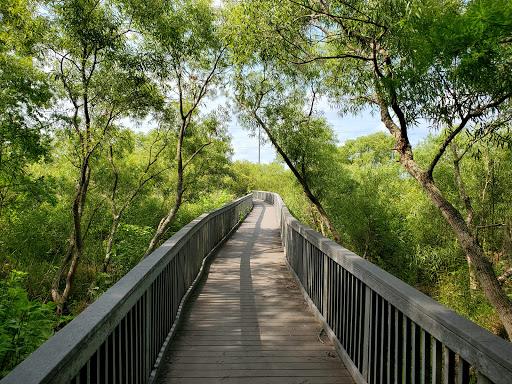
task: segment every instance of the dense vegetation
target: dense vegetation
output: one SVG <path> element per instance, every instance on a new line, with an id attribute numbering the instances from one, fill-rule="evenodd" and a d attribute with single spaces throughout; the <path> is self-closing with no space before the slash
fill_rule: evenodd
<path id="1" fill-rule="evenodd" d="M 477 284 L 471 287 L 472 280 L 464 253 L 454 234 L 414 180 L 405 173 L 395 157 L 392 138 L 383 132 L 348 141 L 336 150 L 339 167 L 325 183 L 324 188 L 332 192 L 323 196 L 323 203 L 346 247 L 487 329 L 506 338 L 506 333 L 500 320 Z M 511 214 L 510 193 L 512 186 L 510 174 L 512 155 L 509 149 L 498 149 L 483 143 L 461 163 L 462 174 L 466 180 L 465 189 L 474 206 L 475 222 L 478 228 L 478 239 L 483 245 L 487 257 L 492 261 L 503 287 L 510 296 L 512 292 L 510 273 L 512 265 L 510 227 L 509 219 Z M 301 191 L 301 187 L 290 170 L 286 170 L 281 162 L 260 166 L 248 163 L 235 163 L 234 168 L 243 176 L 238 179 L 248 189 L 274 190 L 281 195 L 295 216 L 318 231 L 329 236 L 329 231 L 315 208 Z M 454 181 L 453 158 L 447 157 L 435 175 L 443 189 L 458 207 L 463 207 L 458 187 Z M 441 137 L 432 135 L 419 145 L 416 152 L 418 161 L 423 162 L 430 157 Z"/>
<path id="2" fill-rule="evenodd" d="M 198 215 L 255 189 L 279 192 L 297 218 L 504 338 L 512 336 L 512 237 L 511 228 L 512 154 L 509 148 L 512 86 L 512 3 L 505 1 L 470 1 L 442 0 L 361 2 L 287 1 L 260 0 L 227 2 L 219 8 L 204 0 L 173 2 L 158 0 L 5 0 L 0 5 L 0 322 L 0 375 L 4 375 L 63 324 L 86 307 L 171 234 Z M 390 134 L 379 133 L 340 144 L 317 106 L 320 100 L 332 102 L 342 112 L 376 111 Z M 260 128 L 279 153 L 279 161 L 265 166 L 231 161 L 232 150 L 227 129 L 229 116 L 235 114 L 249 132 Z M 422 120 L 433 124 L 433 135 L 413 149 L 407 134 Z M 222 91 L 233 101 L 234 110 L 209 106 Z"/>

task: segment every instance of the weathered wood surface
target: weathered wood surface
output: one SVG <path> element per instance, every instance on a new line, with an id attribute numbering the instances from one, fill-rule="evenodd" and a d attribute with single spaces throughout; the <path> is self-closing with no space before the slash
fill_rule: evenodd
<path id="1" fill-rule="evenodd" d="M 285 265 L 275 208 L 267 203 L 256 202 L 253 211 L 239 229 L 222 249 L 207 270 L 202 282 L 191 297 L 184 310 L 183 319 L 175 339 L 164 359 L 162 370 L 157 380 L 159 384 L 180 383 L 354 383 L 326 336 L 320 333 L 321 327 L 307 306 L 293 278 Z"/>
<path id="2" fill-rule="evenodd" d="M 356 383 L 450 383 L 469 384 L 474 382 L 471 376 L 478 375 L 478 383 L 512 384 L 512 344 L 471 322 L 371 263 L 319 234 L 293 217 L 279 195 L 263 191 L 253 191 L 253 197 L 273 204 L 277 210 L 287 257 L 287 262 L 297 279 L 313 312 L 322 324 Z"/>

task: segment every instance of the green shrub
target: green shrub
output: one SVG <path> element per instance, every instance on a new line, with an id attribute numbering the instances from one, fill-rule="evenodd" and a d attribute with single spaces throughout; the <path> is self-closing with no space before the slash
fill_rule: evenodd
<path id="1" fill-rule="evenodd" d="M 2 326 L 0 330 L 0 377 L 4 376 L 26 357 L 53 335 L 55 327 L 64 319 L 55 315 L 56 304 L 52 302 L 44 303 L 29 300 L 27 292 L 23 286 L 28 273 L 13 270 L 8 277 L 0 280 L 0 322 Z"/>

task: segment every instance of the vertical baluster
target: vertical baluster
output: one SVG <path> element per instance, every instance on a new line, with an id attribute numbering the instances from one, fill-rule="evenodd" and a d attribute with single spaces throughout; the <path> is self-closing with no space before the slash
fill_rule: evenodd
<path id="1" fill-rule="evenodd" d="M 321 292 L 320 296 L 321 304 L 319 310 L 321 310 L 325 318 L 326 299 L 327 283 L 327 257 L 324 253 L 319 251 L 319 260 L 321 264 L 320 277 L 319 285 Z"/>
<path id="2" fill-rule="evenodd" d="M 103 382 L 107 384 L 110 384 L 111 382 L 109 379 L 109 375 L 111 368 L 109 364 L 110 364 L 109 353 L 109 339 L 108 336 L 104 343 L 103 357 L 104 363 L 104 367 Z"/>
<path id="3" fill-rule="evenodd" d="M 314 270 L 312 252 L 312 248 L 310 243 L 306 240 L 304 240 L 305 241 L 306 255 L 306 267 L 307 271 L 306 275 L 308 280 L 306 285 L 304 285 L 308 287 L 308 293 L 310 297 L 314 300 L 314 287 L 313 282 L 314 276 L 313 278 Z"/>
<path id="4" fill-rule="evenodd" d="M 434 338 L 433 348 L 432 353 L 432 384 L 442 384 L 442 343 Z"/>
<path id="5" fill-rule="evenodd" d="M 421 334 L 422 332 L 422 341 L 421 364 L 421 384 L 430 384 L 431 380 L 431 336 L 429 333 L 422 329 Z"/>
<path id="6" fill-rule="evenodd" d="M 354 357 L 352 358 L 355 365 L 359 368 L 360 366 L 360 353 L 361 345 L 360 347 L 361 339 L 361 328 L 360 323 L 362 313 L 361 308 L 362 303 L 361 296 L 360 280 L 356 278 L 355 293 L 355 308 L 354 313 L 355 311 L 354 334 Z"/>
<path id="7" fill-rule="evenodd" d="M 176 257 L 174 257 L 171 263 L 172 263 L 172 276 L 171 274 L 172 282 L 172 322 L 173 322 L 176 316 L 177 311 L 176 304 L 176 297 L 177 291 L 178 281 L 176 273 L 176 267 L 177 261 Z"/>
<path id="8" fill-rule="evenodd" d="M 445 346 L 444 351 L 445 355 L 444 362 L 444 383 L 447 384 L 455 384 L 455 353 Z"/>
<path id="9" fill-rule="evenodd" d="M 393 383 L 394 378 L 395 358 L 395 310 L 393 306 L 388 301 L 388 317 L 387 321 L 388 333 L 388 345 L 387 368 L 387 383 L 389 384 Z"/>
<path id="10" fill-rule="evenodd" d="M 364 353 L 364 344 L 365 320 L 366 298 L 366 286 L 361 280 L 359 283 L 359 296 L 361 299 L 361 304 L 359 308 L 359 360 L 358 364 L 359 372 L 362 372 L 363 367 Z"/>
<path id="11" fill-rule="evenodd" d="M 354 302 L 353 287 L 353 281 L 354 279 L 352 274 L 347 272 L 347 295 L 346 295 L 348 303 L 347 307 L 348 307 L 345 326 L 346 330 L 346 350 L 351 359 L 353 359 L 353 354 L 352 343 L 354 330 L 353 327 L 353 320 L 352 322 L 354 310 L 353 306 Z"/>
<path id="12" fill-rule="evenodd" d="M 381 341 L 382 343 L 382 325 L 381 321 L 382 315 L 382 300 L 380 296 L 374 291 L 375 310 L 374 319 L 375 328 L 374 335 L 374 351 L 375 367 L 374 371 L 375 379 L 374 381 L 376 384 L 380 382 L 381 378 L 380 374 L 382 369 L 383 357 L 381 354 L 382 348 Z"/>
<path id="13" fill-rule="evenodd" d="M 101 379 L 103 371 L 102 366 L 102 362 L 103 358 L 102 353 L 102 347 L 100 347 L 96 353 L 96 370 L 95 374 L 96 378 L 96 383 L 101 383 L 102 380 Z"/>
<path id="14" fill-rule="evenodd" d="M 316 279 L 317 277 L 317 293 L 318 307 L 319 311 L 322 311 L 323 307 L 323 286 L 324 288 L 323 282 L 324 278 L 323 269 L 324 269 L 323 264 L 323 260 L 324 255 L 316 248 L 316 255 L 317 263 L 318 265 Z"/>
<path id="15" fill-rule="evenodd" d="M 458 369 L 458 384 L 469 384 L 470 380 L 469 369 L 469 365 L 463 358 L 459 356 Z"/>
<path id="16" fill-rule="evenodd" d="M 116 354 L 117 350 L 116 345 L 117 342 L 115 328 L 114 330 L 109 338 L 110 340 L 111 345 L 111 349 L 109 359 L 110 365 L 111 363 L 110 374 L 111 382 L 115 384 L 117 379 L 116 376 L 116 371 L 117 367 L 116 362 Z"/>
<path id="17" fill-rule="evenodd" d="M 337 311 L 337 307 L 336 303 L 335 298 L 337 294 L 337 288 L 335 276 L 336 276 L 337 266 L 334 261 L 330 260 L 329 275 L 330 277 L 328 299 L 329 300 L 330 322 L 331 328 L 335 333 L 335 320 Z"/>
<path id="18" fill-rule="evenodd" d="M 378 330 L 378 323 L 379 315 L 378 300 L 378 296 L 376 292 L 372 291 L 371 300 L 372 315 L 370 319 L 371 336 L 370 341 L 370 352 L 371 360 L 369 376 L 370 378 L 369 382 L 376 383 L 377 376 L 379 372 L 379 361 L 381 360 L 378 354 L 378 337 L 379 339 Z"/>
<path id="19" fill-rule="evenodd" d="M 338 339 L 342 344 L 342 336 L 340 332 L 340 327 L 342 312 L 343 301 L 342 300 L 341 272 L 341 267 L 336 263 L 336 268 L 335 279 L 336 287 L 335 291 L 336 293 L 334 303 L 336 309 L 335 326 L 334 331 Z"/>
<path id="20" fill-rule="evenodd" d="M 317 249 L 311 244 L 312 250 L 312 260 L 314 267 L 313 273 L 313 277 L 314 281 L 313 280 L 314 293 L 315 301 L 314 301 L 317 308 L 321 308 L 320 304 L 319 295 L 320 292 L 319 285 L 320 280 L 319 275 L 320 266 L 319 263 L 319 258 L 317 253 Z"/>
<path id="21" fill-rule="evenodd" d="M 363 345 L 363 357 L 362 372 L 363 378 L 368 381 L 369 376 L 369 372 L 371 365 L 371 361 L 370 356 L 371 354 L 370 345 L 371 334 L 370 336 L 371 328 L 371 319 L 372 315 L 371 310 L 371 289 L 365 285 L 365 294 L 365 303 L 364 316 L 365 320 L 364 324 Z"/>
<path id="22" fill-rule="evenodd" d="M 127 318 L 128 322 L 127 323 L 127 345 L 129 352 L 128 351 L 127 362 L 130 363 L 126 366 L 129 367 L 127 379 L 128 378 L 127 384 L 134 384 L 134 359 L 135 361 L 134 354 L 134 336 L 135 330 L 133 320 L 134 310 L 133 308 L 127 313 Z"/>
<path id="23" fill-rule="evenodd" d="M 173 322 L 172 315 L 172 272 L 171 274 L 172 269 L 172 265 L 173 264 L 169 263 L 166 268 L 167 273 L 166 274 L 166 312 L 165 310 L 166 318 L 166 322 L 167 326 L 166 331 L 166 336 L 168 332 L 169 332 Z"/>
<path id="24" fill-rule="evenodd" d="M 116 356 L 115 357 L 117 360 L 117 364 L 116 362 L 117 367 L 118 377 L 117 382 L 121 384 L 125 382 L 126 382 L 123 378 L 123 368 L 124 366 L 123 361 L 123 357 L 124 351 L 122 343 L 123 343 L 122 325 L 124 319 L 122 319 L 119 324 L 116 328 L 117 336 L 117 348 L 118 352 Z"/>
<path id="25" fill-rule="evenodd" d="M 387 374 L 387 366 L 386 362 L 389 360 L 387 356 L 387 340 L 388 336 L 387 317 L 387 302 L 381 297 L 379 297 L 381 311 L 380 320 L 380 367 L 380 372 L 379 376 L 380 378 L 379 383 L 383 384 L 387 382 L 386 380 Z"/>
<path id="26" fill-rule="evenodd" d="M 164 342 L 166 337 L 169 332 L 167 325 L 167 319 L 169 311 L 167 307 L 168 305 L 167 299 L 169 294 L 167 294 L 169 283 L 169 264 L 167 264 L 162 272 L 162 290 L 160 293 L 160 306 L 162 309 L 161 319 L 162 329 L 162 340 L 159 344 L 159 347 Z M 155 358 L 159 357 L 158 356 L 159 348 L 155 348 L 156 354 Z"/>
<path id="27" fill-rule="evenodd" d="M 345 287 L 345 291 L 346 309 L 344 318 L 345 342 L 345 348 L 347 352 L 350 356 L 351 325 L 350 322 L 351 318 L 352 304 L 351 281 L 352 274 L 346 270 L 344 270 Z"/>
<path id="28" fill-rule="evenodd" d="M 412 327 L 412 383 L 420 383 L 421 350 L 421 329 L 419 325 L 413 322 Z"/>
<path id="29" fill-rule="evenodd" d="M 163 294 L 164 296 L 163 287 L 164 283 L 163 278 L 165 272 L 165 268 L 158 277 L 156 281 L 157 283 L 155 287 L 150 290 L 151 296 L 150 294 L 151 303 L 150 308 L 151 324 L 150 322 L 151 330 L 151 340 L 150 344 L 151 356 L 149 367 L 150 372 L 153 364 L 157 357 L 159 348 L 162 344 L 164 339 L 165 327 L 163 305 Z"/>
<path id="30" fill-rule="evenodd" d="M 129 347 L 129 320 L 130 312 L 128 312 L 124 318 L 123 321 L 124 325 L 123 330 L 124 338 L 123 343 L 124 341 L 124 378 L 123 383 L 129 384 L 130 380 L 129 367 L 130 360 L 129 359 L 130 348 Z"/>
<path id="31" fill-rule="evenodd" d="M 403 316 L 402 312 L 396 310 L 395 323 L 395 383 L 402 383 L 403 373 L 403 357 L 404 335 Z"/>
<path id="32" fill-rule="evenodd" d="M 315 281 L 316 277 L 315 275 L 316 269 L 314 253 L 314 250 L 310 242 L 308 240 L 307 244 L 309 256 L 309 260 L 311 271 L 309 275 L 311 280 L 310 284 L 311 288 L 311 292 L 310 296 L 314 304 L 316 305 L 316 288 Z"/>
<path id="33" fill-rule="evenodd" d="M 338 325 L 340 317 L 341 310 L 340 289 L 339 273 L 340 269 L 339 265 L 336 263 L 334 263 L 333 272 L 333 279 L 334 285 L 332 305 L 333 311 L 333 330 L 339 340 L 341 340 L 341 336 L 338 330 Z"/>
<path id="34" fill-rule="evenodd" d="M 348 301 L 348 284 L 347 277 L 348 273 L 343 267 L 341 272 L 342 282 L 342 306 L 343 310 L 341 318 L 341 332 L 339 333 L 343 335 L 342 344 L 345 350 L 349 349 L 348 348 L 347 343 L 347 334 L 348 330 L 347 329 Z"/>
<path id="35" fill-rule="evenodd" d="M 85 382 L 88 384 L 92 383 L 91 382 L 91 359 L 94 359 L 95 357 L 95 355 L 94 355 L 87 361 L 86 366 L 86 378 Z"/>
<path id="36" fill-rule="evenodd" d="M 159 336 L 156 343 L 153 347 L 153 357 L 152 366 L 156 360 L 158 356 L 159 351 L 163 343 L 168 332 L 167 329 L 167 310 L 166 312 L 167 305 L 166 301 L 167 295 L 167 272 L 168 264 L 162 271 L 160 275 L 161 282 L 159 290 L 157 293 L 153 293 L 153 296 L 158 296 L 153 299 L 153 313 L 154 315 L 153 324 L 158 325 L 159 332 Z M 155 314 L 158 308 L 159 317 L 156 318 Z"/>
<path id="37" fill-rule="evenodd" d="M 304 238 L 306 252 L 305 253 L 306 257 L 305 261 L 307 262 L 305 264 L 307 280 L 307 285 L 309 293 L 309 296 L 314 299 L 313 286 L 313 261 L 311 253 L 311 247 L 310 243 L 306 240 Z"/>
<path id="38" fill-rule="evenodd" d="M 329 287 L 329 274 L 330 268 L 329 259 L 326 254 L 322 253 L 321 257 L 323 258 L 323 277 L 322 282 L 323 286 L 322 297 L 322 306 L 321 308 L 322 314 L 326 320 L 329 325 L 330 323 L 328 307 Z"/>
<path id="39" fill-rule="evenodd" d="M 313 247 L 314 255 L 314 262 L 315 266 L 314 275 L 315 282 L 314 280 L 315 294 L 315 304 L 320 311 L 321 309 L 320 290 L 321 292 L 320 285 L 321 280 L 320 277 L 320 261 L 318 251 L 316 247 Z"/>
<path id="40" fill-rule="evenodd" d="M 339 341 L 343 346 L 343 336 L 341 330 L 342 319 L 344 311 L 343 310 L 344 303 L 343 278 L 343 270 L 341 266 L 337 265 L 337 284 L 338 290 L 337 288 L 338 294 L 336 300 L 336 305 L 338 309 L 337 321 L 336 326 L 337 327 L 336 332 Z"/>
<path id="41" fill-rule="evenodd" d="M 404 363 L 403 370 L 403 378 L 405 384 L 411 384 L 411 367 L 412 363 L 411 361 L 412 355 L 411 357 L 412 345 L 412 336 L 411 331 L 412 321 L 407 317 L 405 317 L 404 326 L 404 350 L 403 359 Z"/>
<path id="42" fill-rule="evenodd" d="M 140 312 L 141 326 L 141 343 L 140 348 L 141 364 L 140 377 L 141 383 L 145 383 L 146 379 L 146 362 L 148 358 L 149 352 L 147 347 L 148 341 L 148 331 L 150 331 L 149 327 L 146 320 L 147 312 L 147 307 L 148 303 L 147 296 L 148 292 L 146 291 L 141 298 Z"/>
<path id="43" fill-rule="evenodd" d="M 351 332 L 352 334 L 351 353 L 351 357 L 355 364 L 357 360 L 357 339 L 358 331 L 357 326 L 358 320 L 358 292 L 357 287 L 359 280 L 352 274 L 352 299 L 353 303 L 351 316 L 352 316 Z"/>
<path id="44" fill-rule="evenodd" d="M 134 343 L 135 341 L 134 350 L 134 358 L 133 363 L 135 366 L 135 372 L 134 381 L 136 384 L 140 383 L 140 359 L 141 359 L 139 346 L 140 344 L 140 317 L 139 312 L 140 304 L 139 306 L 140 300 L 134 305 L 134 322 L 135 334 Z"/>
<path id="45" fill-rule="evenodd" d="M 332 297 L 334 292 L 333 285 L 333 269 L 332 260 L 328 258 L 327 261 L 328 264 L 327 273 L 328 278 L 327 283 L 328 288 L 326 292 L 326 316 L 328 325 L 333 329 L 333 320 Z"/>

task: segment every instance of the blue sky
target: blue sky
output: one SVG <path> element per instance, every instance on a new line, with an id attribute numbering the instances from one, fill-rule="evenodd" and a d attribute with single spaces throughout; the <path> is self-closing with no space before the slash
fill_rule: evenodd
<path id="1" fill-rule="evenodd" d="M 387 132 L 378 115 L 365 112 L 358 115 L 347 115 L 340 117 L 337 111 L 332 109 L 326 104 L 323 110 L 324 115 L 332 126 L 337 135 L 340 146 L 347 140 L 372 134 L 380 131 Z M 257 164 L 258 158 L 258 141 L 256 137 L 250 137 L 249 132 L 240 127 L 235 116 L 228 129 L 232 137 L 232 144 L 234 151 L 233 160 L 246 160 Z M 428 135 L 429 131 L 428 125 L 425 122 L 409 132 L 409 137 L 412 144 L 416 144 Z M 272 162 L 276 157 L 277 154 L 270 143 L 267 143 L 261 147 L 261 162 L 265 164 Z"/>
<path id="2" fill-rule="evenodd" d="M 322 110 L 324 116 L 332 126 L 337 136 L 339 145 L 342 145 L 346 140 L 355 139 L 358 137 L 372 134 L 380 131 L 387 132 L 378 114 L 372 114 L 368 111 L 355 115 L 348 114 L 343 116 L 339 116 L 338 111 L 331 108 L 327 102 L 323 101 L 318 103 L 318 110 Z M 231 122 L 229 123 L 228 130 L 232 138 L 232 145 L 234 152 L 232 161 L 243 160 L 258 163 L 258 141 L 257 137 L 251 137 L 249 132 L 241 127 L 238 123 L 236 115 L 233 113 Z M 422 121 L 419 126 L 409 131 L 409 138 L 413 146 L 427 136 L 429 132 L 428 124 Z M 268 164 L 276 159 L 277 153 L 269 142 L 261 145 L 261 163 Z M 205 104 L 205 113 L 220 106 L 226 107 L 230 104 L 225 96 L 221 96 L 213 100 L 208 100 Z M 126 119 L 122 122 L 127 126 L 133 129 L 140 130 L 145 132 L 154 127 L 155 122 L 148 119 L 141 122 L 140 126 L 135 126 L 130 119 Z"/>

